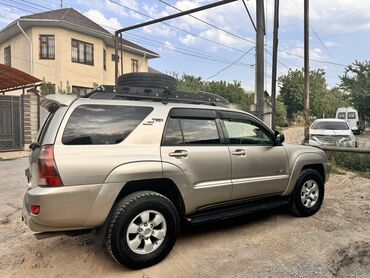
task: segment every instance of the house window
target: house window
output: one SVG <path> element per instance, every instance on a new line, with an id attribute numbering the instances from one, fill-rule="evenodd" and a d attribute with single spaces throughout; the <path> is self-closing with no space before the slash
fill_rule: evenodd
<path id="1" fill-rule="evenodd" d="M 8 66 L 11 66 L 11 47 L 9 46 L 5 48 L 4 49 L 4 64 Z"/>
<path id="2" fill-rule="evenodd" d="M 88 87 L 74 86 L 72 86 L 72 93 L 78 96 L 78 97 L 83 96 L 84 96 L 92 91 L 93 89 Z"/>
<path id="3" fill-rule="evenodd" d="M 71 58 L 72 62 L 80 63 L 89 65 L 93 65 L 94 64 L 93 57 L 93 44 L 88 43 L 72 39 L 71 44 Z"/>
<path id="4" fill-rule="evenodd" d="M 138 60 L 134 59 L 131 59 L 131 71 L 134 72 L 138 72 L 139 70 L 139 64 Z"/>
<path id="5" fill-rule="evenodd" d="M 107 50 L 103 49 L 103 68 L 106 72 L 106 51 Z"/>
<path id="6" fill-rule="evenodd" d="M 40 44 L 40 49 L 39 58 L 42 59 L 55 59 L 55 39 L 54 35 L 41 35 L 39 36 Z"/>

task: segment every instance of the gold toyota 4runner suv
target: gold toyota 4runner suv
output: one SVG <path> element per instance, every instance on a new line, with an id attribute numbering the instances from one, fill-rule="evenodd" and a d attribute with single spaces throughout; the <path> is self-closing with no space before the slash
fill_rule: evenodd
<path id="1" fill-rule="evenodd" d="M 313 215 L 319 210 L 324 198 L 324 185 L 328 178 L 327 159 L 325 153 L 317 148 L 301 145 L 283 144 L 284 135 L 272 130 L 254 116 L 245 112 L 228 108 L 226 100 L 209 93 L 177 93 L 175 81 L 169 76 L 146 73 L 133 73 L 121 76 L 116 87 L 102 86 L 88 95 L 79 99 L 66 95 L 48 95 L 41 104 L 50 112 L 35 142 L 31 144 L 30 167 L 25 171 L 30 185 L 24 197 L 23 219 L 32 231 L 39 233 L 95 229 L 102 237 L 105 246 L 115 261 L 122 265 L 135 269 L 149 266 L 159 262 L 167 255 L 175 244 L 181 219 L 193 224 L 229 218 L 287 205 L 294 215 L 305 217 Z"/>

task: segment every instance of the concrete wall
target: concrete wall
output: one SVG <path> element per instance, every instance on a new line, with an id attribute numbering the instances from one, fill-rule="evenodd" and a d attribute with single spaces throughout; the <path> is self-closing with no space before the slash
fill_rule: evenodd
<path id="1" fill-rule="evenodd" d="M 31 64 L 30 62 L 31 58 L 30 43 L 22 33 L 18 34 L 5 42 L 0 44 L 0 63 L 4 63 L 4 48 L 11 46 L 11 66 L 15 68 L 19 69 L 27 73 L 31 74 Z M 28 37 L 32 37 L 32 30 L 30 29 L 25 31 Z"/>

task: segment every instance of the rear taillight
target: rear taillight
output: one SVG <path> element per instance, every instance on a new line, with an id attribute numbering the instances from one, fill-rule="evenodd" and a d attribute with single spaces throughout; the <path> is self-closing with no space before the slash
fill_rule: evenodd
<path id="1" fill-rule="evenodd" d="M 40 186 L 48 186 L 52 187 L 63 186 L 63 184 L 59 175 L 54 159 L 54 146 L 52 145 L 45 145 L 41 148 L 38 161 L 38 169 L 39 173 L 38 184 Z"/>
<path id="2" fill-rule="evenodd" d="M 31 210 L 30 212 L 35 215 L 39 215 L 40 211 L 40 206 L 38 205 L 31 205 Z"/>

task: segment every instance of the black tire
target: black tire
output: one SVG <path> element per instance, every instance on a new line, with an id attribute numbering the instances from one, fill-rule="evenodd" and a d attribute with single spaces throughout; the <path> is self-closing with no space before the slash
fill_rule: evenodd
<path id="1" fill-rule="evenodd" d="M 315 214 L 320 208 L 322 204 L 324 197 L 324 183 L 323 179 L 319 173 L 315 170 L 311 169 L 307 169 L 302 171 L 297 181 L 296 185 L 294 189 L 291 197 L 290 208 L 290 212 L 296 216 L 303 217 L 307 217 Z M 317 183 L 318 187 L 318 198 L 316 202 L 313 206 L 309 208 L 304 205 L 301 199 L 301 191 L 304 184 L 309 180 L 313 180 Z"/>
<path id="2" fill-rule="evenodd" d="M 165 258 L 174 246 L 179 230 L 179 218 L 178 213 L 174 205 L 164 196 L 155 192 L 149 191 L 140 191 L 131 194 L 125 197 L 116 204 L 109 218 L 107 230 L 105 238 L 105 246 L 108 252 L 118 264 L 134 269 L 139 269 L 151 266 L 159 262 Z M 148 254 L 138 254 L 132 251 L 128 245 L 126 238 L 127 229 L 134 218 L 142 212 L 148 210 L 154 210 L 160 212 L 163 216 L 166 222 L 167 230 L 166 234 L 162 242 L 157 249 Z"/>
<path id="3" fill-rule="evenodd" d="M 176 79 L 171 76 L 163 74 L 156 73 L 138 72 L 133 73 L 129 73 L 119 76 L 117 82 L 118 86 L 127 87 L 134 87 L 157 88 L 166 88 L 172 91 L 177 89 L 177 83 Z"/>

